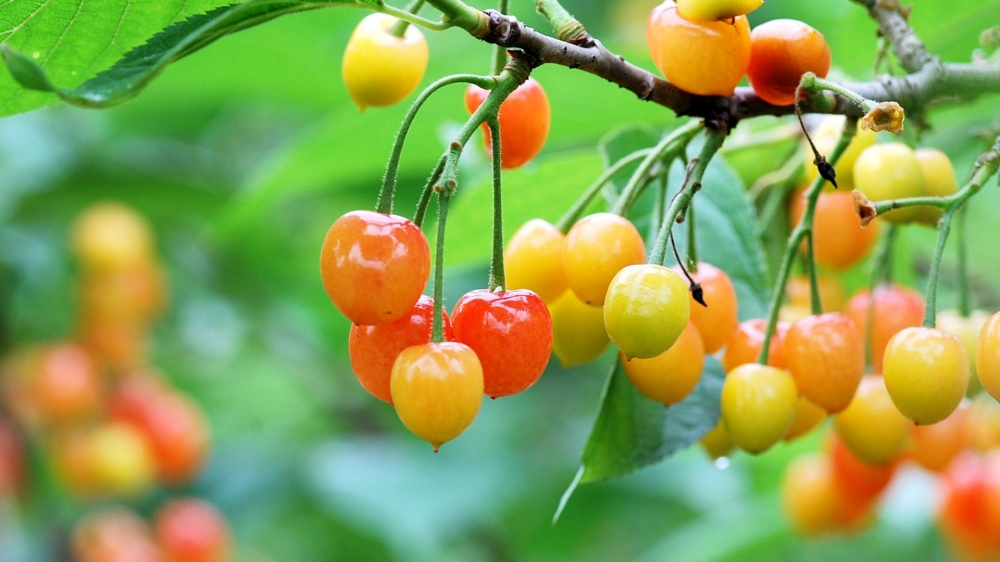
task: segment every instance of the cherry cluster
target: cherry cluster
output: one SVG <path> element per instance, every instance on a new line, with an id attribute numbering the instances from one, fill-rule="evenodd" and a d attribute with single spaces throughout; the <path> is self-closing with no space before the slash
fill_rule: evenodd
<path id="1" fill-rule="evenodd" d="M 172 487 L 188 484 L 201 472 L 211 441 L 204 413 L 192 399 L 170 385 L 150 364 L 148 346 L 150 325 L 165 310 L 167 285 L 149 224 L 136 212 L 118 203 L 95 204 L 80 215 L 72 230 L 72 247 L 80 265 L 78 329 L 73 338 L 16 349 L 4 358 L 0 372 L 3 402 L 12 419 L 0 421 L 0 490 L 15 493 L 30 486 L 23 464 L 22 444 L 40 448 L 62 491 L 83 505 L 117 499 L 136 500 L 149 493 L 156 484 Z M 173 560 L 219 562 L 228 559 L 228 532 L 221 514 L 198 500 L 186 499 L 165 505 L 157 519 L 157 541 L 137 523 L 139 517 L 123 507 L 81 521 L 74 539 L 74 555 L 79 562 L 96 562 Z M 197 529 L 208 516 L 216 521 L 215 532 L 205 535 Z"/>

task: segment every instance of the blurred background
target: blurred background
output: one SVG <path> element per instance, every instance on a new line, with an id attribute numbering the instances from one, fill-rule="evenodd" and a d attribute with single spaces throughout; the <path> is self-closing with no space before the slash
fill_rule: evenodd
<path id="1" fill-rule="evenodd" d="M 538 384 L 519 396 L 485 403 L 473 427 L 438 453 L 403 429 L 391 407 L 369 395 L 353 377 L 347 355 L 348 322 L 333 308 L 322 288 L 318 268 L 319 247 L 331 221 L 349 210 L 373 207 L 389 150 L 407 105 L 357 112 L 340 79 L 340 59 L 350 32 L 366 13 L 348 8 L 295 14 L 226 38 L 171 67 L 136 100 L 104 112 L 57 106 L 0 119 L 0 319 L 6 350 L 71 337 L 77 324 L 80 269 L 69 248 L 70 226 L 94 202 L 114 200 L 132 207 L 148 219 L 169 287 L 166 311 L 151 327 L 151 364 L 203 409 L 213 438 L 206 468 L 193 483 L 130 502 L 145 516 L 165 497 L 180 493 L 208 499 L 224 513 L 233 531 L 236 560 L 315 562 L 325 561 L 792 560 L 943 560 L 949 557 L 932 523 L 936 484 L 916 468 L 904 470 L 884 499 L 874 526 L 853 536 L 803 542 L 790 531 L 779 506 L 779 484 L 785 464 L 799 452 L 820 447 L 818 434 L 757 458 L 741 455 L 717 466 L 697 446 L 627 478 L 583 486 L 576 491 L 557 525 L 550 523 L 559 499 L 575 473 L 612 355 L 587 366 L 565 370 L 554 360 Z M 553 113 L 551 135 L 541 158 L 506 177 L 510 184 L 552 192 L 553 201 L 572 201 L 603 169 L 598 140 L 618 126 L 642 123 L 663 128 L 675 122 L 669 112 L 587 74 L 544 65 L 534 74 L 549 94 Z M 5 503 L 0 513 L 0 562 L 64 560 L 67 532 L 93 504 L 72 498 L 35 473 L 44 469 L 40 451 L 28 451 L 30 500 Z M 465 157 L 454 219 L 450 221 L 446 303 L 486 283 L 489 254 L 488 207 L 463 204 L 488 188 L 489 163 L 478 144 Z M 848 1 L 770 1 L 750 16 L 751 23 L 789 16 L 819 28 L 830 44 L 839 78 L 868 80 L 875 56 L 875 27 L 861 8 Z M 432 97 L 420 114 L 403 152 L 397 212 L 408 215 L 435 160 L 466 117 L 460 86 Z M 997 23 L 1000 1 L 916 1 L 910 22 L 932 50 L 948 61 L 969 61 L 984 24 Z M 564 5 L 613 50 L 652 70 L 645 44 L 645 20 L 655 0 L 565 1 Z M 1000 306 L 1000 266 L 994 236 L 1000 193 L 992 184 L 972 203 L 969 216 L 974 304 L 994 312 Z M 950 154 L 961 182 L 983 144 L 973 133 L 996 118 L 996 97 L 934 112 L 923 143 Z M 458 31 L 426 34 L 432 57 L 424 84 L 449 73 L 488 71 L 493 51 Z M 929 229 L 905 229 L 898 262 L 920 290 L 935 235 Z M 513 0 L 512 12 L 531 25 L 546 29 L 528 0 Z M 955 306 L 952 256 L 944 265 L 942 305 Z M 507 214 L 508 234 L 530 217 L 523 208 Z M 555 221 L 567 206 L 529 210 Z M 757 160 L 757 176 L 784 163 Z M 864 264 L 854 273 L 854 287 L 867 282 Z"/>

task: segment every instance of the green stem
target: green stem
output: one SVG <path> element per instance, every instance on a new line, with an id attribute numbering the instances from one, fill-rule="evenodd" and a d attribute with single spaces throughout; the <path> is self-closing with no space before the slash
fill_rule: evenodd
<path id="1" fill-rule="evenodd" d="M 660 182 L 657 187 L 654 204 L 650 220 L 650 228 L 648 236 L 654 240 L 667 208 L 668 201 L 667 198 L 669 179 L 669 170 L 664 170 L 659 177 Z"/>
<path id="2" fill-rule="evenodd" d="M 453 189 L 446 188 L 439 191 L 439 205 L 434 278 L 434 316 L 432 334 L 432 342 L 437 343 L 444 342 L 443 323 L 443 288 L 444 280 L 443 269 L 445 242 L 445 236 L 448 205 Z"/>
<path id="3" fill-rule="evenodd" d="M 565 10 L 557 0 L 538 0 L 536 7 L 538 12 L 548 21 L 556 36 L 559 40 L 576 44 L 586 42 L 589 36 L 583 25 Z"/>
<path id="4" fill-rule="evenodd" d="M 687 225 L 688 229 L 687 250 L 687 268 L 690 273 L 697 272 L 699 260 L 698 254 L 696 229 L 695 210 L 695 206 L 693 201 L 688 205 L 687 212 Z"/>
<path id="5" fill-rule="evenodd" d="M 811 72 L 806 74 L 802 77 L 801 84 L 802 88 L 807 89 L 810 93 L 817 94 L 824 90 L 833 92 L 842 96 L 848 99 L 856 104 L 866 112 L 870 112 L 878 104 L 870 100 L 837 83 L 820 78 Z"/>
<path id="6" fill-rule="evenodd" d="M 400 38 L 404 37 L 407 28 L 410 24 L 404 20 L 399 20 L 390 30 L 390 34 Z M 416 16 L 426 0 L 414 0 L 404 9 L 408 12 Z"/>
<path id="7" fill-rule="evenodd" d="M 648 262 L 652 264 L 664 264 L 671 230 L 676 221 L 677 216 L 688 206 L 695 193 L 700 187 L 700 182 L 709 163 L 715 154 L 721 147 L 725 139 L 725 134 L 714 130 L 709 130 L 706 135 L 705 141 L 701 151 L 690 172 L 671 203 L 666 214 L 661 222 L 657 238 L 649 257 Z"/>
<path id="8" fill-rule="evenodd" d="M 971 313 L 970 290 L 968 276 L 966 233 L 965 225 L 967 212 L 964 206 L 958 213 L 956 217 L 956 226 L 958 245 L 958 272 L 959 310 L 962 317 L 968 318 Z"/>
<path id="9" fill-rule="evenodd" d="M 443 20 L 440 24 L 449 27 L 455 26 L 463 29 L 475 37 L 480 38 L 484 37 L 489 31 L 485 14 L 459 0 L 429 0 L 427 2 L 443 13 Z"/>
<path id="10" fill-rule="evenodd" d="M 950 229 L 952 218 L 957 209 L 953 208 L 946 211 L 938 225 L 938 237 L 931 263 L 926 294 L 925 314 L 922 322 L 923 327 L 932 328 L 936 327 L 937 289 L 940 266 Z"/>
<path id="11" fill-rule="evenodd" d="M 374 6 L 364 5 L 365 8 L 392 16 L 406 23 L 434 31 L 444 31 L 458 24 L 457 22 L 447 21 L 435 21 L 421 17 L 404 9 L 397 8 L 386 4 L 379 4 Z"/>
<path id="12" fill-rule="evenodd" d="M 426 214 L 426 210 L 429 204 L 430 199 L 434 191 L 434 187 L 440 178 L 447 158 L 443 155 L 439 160 L 434 170 L 426 183 L 421 195 L 414 217 L 414 223 L 419 227 L 421 227 Z"/>
<path id="13" fill-rule="evenodd" d="M 391 213 L 394 193 L 397 181 L 399 163 L 406 137 L 417 114 L 426 100 L 438 90 L 445 86 L 456 83 L 472 83 L 489 90 L 496 84 L 496 79 L 492 77 L 467 74 L 459 74 L 445 77 L 434 82 L 423 91 L 409 108 L 397 133 L 380 189 L 376 211 L 380 213 Z"/>
<path id="14" fill-rule="evenodd" d="M 500 124 L 495 117 L 491 117 L 488 121 L 492 141 L 493 193 L 494 197 L 493 202 L 494 209 L 493 222 L 493 246 L 489 282 L 489 290 L 492 292 L 498 288 L 506 291 L 506 285 L 504 265 L 504 251 L 502 205 Z"/>
<path id="15" fill-rule="evenodd" d="M 786 245 L 784 254 L 773 291 L 769 310 L 768 323 L 763 344 L 758 359 L 758 363 L 766 364 L 771 342 L 778 320 L 778 316 L 793 263 L 799 247 L 806 236 L 811 235 L 816 205 L 826 180 L 821 175 L 817 175 L 807 192 L 807 200 L 805 212 L 801 221 L 793 230 Z M 846 126 L 828 160 L 831 166 L 835 165 L 847 148 L 855 134 L 855 127 Z"/>
<path id="16" fill-rule="evenodd" d="M 556 224 L 557 228 L 565 234 L 577 221 L 600 191 L 602 187 L 620 172 L 624 168 L 638 160 L 647 157 L 654 149 L 644 149 L 632 153 L 622 158 L 603 172 L 593 184 L 587 188 L 581 196 Z"/>
<path id="17" fill-rule="evenodd" d="M 504 68 L 508 61 L 507 48 L 500 45 L 494 45 L 494 56 L 492 70 L 492 75 L 498 75 Z M 497 10 L 502 14 L 507 14 L 509 10 L 509 0 L 499 0 Z"/>
<path id="18" fill-rule="evenodd" d="M 811 313 L 814 315 L 822 314 L 823 310 L 822 298 L 820 293 L 815 258 L 815 253 L 814 238 L 811 230 L 806 237 L 806 250 L 804 258 L 804 264 L 809 276 L 810 286 Z"/>
<path id="19" fill-rule="evenodd" d="M 660 141 L 642 162 L 633 174 L 623 190 L 611 212 L 620 215 L 624 216 L 637 198 L 646 184 L 646 180 L 653 165 L 662 160 L 667 160 L 686 148 L 687 144 L 704 126 L 700 120 L 692 120 L 684 125 L 674 130 Z"/>

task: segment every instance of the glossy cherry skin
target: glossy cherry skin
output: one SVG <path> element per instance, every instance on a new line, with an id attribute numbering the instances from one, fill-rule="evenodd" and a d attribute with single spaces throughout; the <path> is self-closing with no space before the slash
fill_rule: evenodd
<path id="1" fill-rule="evenodd" d="M 752 51 L 747 74 L 754 91 L 764 100 L 774 105 L 785 106 L 795 103 L 795 93 L 803 75 L 809 71 L 821 78 L 825 77 L 830 68 L 831 58 L 830 50 L 822 34 L 810 26 L 800 21 L 788 19 L 776 19 L 758 25 L 751 32 Z"/>
<path id="2" fill-rule="evenodd" d="M 677 0 L 677 10 L 681 17 L 689 20 L 706 22 L 728 20 L 737 16 L 746 14 L 755 10 L 764 4 L 763 0 Z"/>
<path id="3" fill-rule="evenodd" d="M 224 562 L 230 559 L 231 538 L 229 528 L 224 516 L 211 504 L 195 498 L 182 498 L 168 501 L 157 512 L 154 518 L 155 534 L 164 552 L 167 562 Z"/>
<path id="4" fill-rule="evenodd" d="M 756 362 L 764 342 L 767 323 L 767 319 L 752 319 L 740 323 L 730 336 L 726 344 L 726 348 L 722 358 L 723 369 L 728 372 L 743 364 Z M 783 348 L 785 335 L 790 326 L 788 322 L 779 321 L 772 337 L 768 352 L 767 365 L 779 368 L 786 368 L 786 361 Z"/>
<path id="5" fill-rule="evenodd" d="M 859 263 L 866 257 L 877 241 L 880 228 L 878 220 L 863 228 L 853 206 L 853 195 L 847 191 L 821 193 L 815 210 L 813 228 L 813 246 L 815 259 L 817 263 L 835 270 L 845 270 Z M 792 195 L 789 213 L 790 223 L 794 226 L 798 225 L 805 213 L 806 203 L 805 191 L 801 191 Z M 824 301 L 824 310 L 829 309 Z"/>
<path id="6" fill-rule="evenodd" d="M 580 301 L 572 291 L 567 291 L 553 304 L 549 305 L 553 328 L 553 351 L 565 368 L 588 363 L 600 357 L 611 343 L 604 325 L 604 315 L 603 308 L 590 306 Z"/>
<path id="7" fill-rule="evenodd" d="M 415 346 L 405 349 L 397 358 L 394 364 L 390 385 L 393 402 L 397 413 L 403 423 L 413 434 L 431 443 L 436 453 L 442 444 L 455 438 L 471 425 L 479 411 L 484 393 L 483 370 L 475 352 L 469 346 L 456 342 L 442 342 Z"/>
<path id="8" fill-rule="evenodd" d="M 691 94 L 728 96 L 733 94 L 736 87 L 748 69 L 751 53 L 750 28 L 745 16 L 738 16 L 728 21 L 705 22 L 686 20 L 677 13 L 677 7 L 672 0 L 667 0 L 651 12 L 647 25 L 647 42 L 653 61 L 670 83 Z"/>
<path id="9" fill-rule="evenodd" d="M 453 309 L 452 322 L 455 340 L 468 346 L 476 353 L 482 366 L 486 394 L 494 399 L 519 393 L 527 389 L 540 378 L 546 367 L 552 348 L 552 320 L 546 304 L 532 291 L 522 289 L 492 293 L 487 290 L 474 290 L 460 298 Z"/>
<path id="10" fill-rule="evenodd" d="M 680 402 L 692 392 L 701 378 L 704 366 L 704 347 L 697 329 L 690 321 L 677 341 L 667 350 L 654 358 L 627 360 L 622 352 L 622 364 L 625 372 L 632 383 L 641 394 L 650 399 L 668 406 Z"/>
<path id="11" fill-rule="evenodd" d="M 415 90 L 425 73 L 429 57 L 426 41 L 421 31 L 414 25 L 408 26 L 403 37 L 396 37 L 389 30 L 399 21 L 390 16 L 376 13 L 366 16 L 355 29 L 344 52 L 342 64 L 342 76 L 350 96 L 361 111 L 371 106 L 379 107 L 392 105 L 402 100 Z"/>
<path id="12" fill-rule="evenodd" d="M 608 289 L 604 307 L 604 322 L 609 337 L 619 348 L 627 359 L 651 359 L 668 350 L 679 338 L 690 320 L 690 309 L 687 285 L 675 272 L 663 266 L 647 264 L 625 266 L 613 279 Z"/>
<path id="13" fill-rule="evenodd" d="M 996 400 L 1000 400 L 1000 361 L 1000 311 L 990 317 L 982 329 L 979 338 L 976 354 L 976 367 L 979 379 L 984 389 Z"/>
<path id="14" fill-rule="evenodd" d="M 324 286 L 332 302 L 353 324 L 372 325 L 393 322 L 404 316 L 413 308 L 426 286 L 430 270 L 430 255 L 429 246 L 423 232 L 411 221 L 402 217 L 366 211 L 353 211 L 342 216 L 333 223 L 326 236 L 322 247 L 320 267 Z"/>
<path id="15" fill-rule="evenodd" d="M 507 289 L 528 289 L 534 292 L 548 304 L 553 305 L 569 287 L 563 261 L 563 249 L 566 236 L 550 223 L 542 219 L 532 219 L 520 227 L 507 244 L 504 255 L 504 261 Z"/>
<path id="16" fill-rule="evenodd" d="M 802 395 L 828 412 L 834 414 L 846 409 L 853 397 L 864 374 L 865 367 L 863 339 L 852 321 L 840 312 L 807 317 L 793 324 L 786 335 L 784 343 L 784 352 L 789 370 L 792 374 Z"/>
<path id="17" fill-rule="evenodd" d="M 875 288 L 874 297 L 871 347 L 870 351 L 874 372 L 881 373 L 884 353 L 889 340 L 902 329 L 921 325 L 924 314 L 924 299 L 916 290 L 898 285 L 882 285 Z M 869 292 L 865 290 L 857 293 L 849 300 L 847 307 L 847 315 L 854 323 L 863 338 L 867 338 L 869 308 L 871 301 Z"/>
<path id="18" fill-rule="evenodd" d="M 646 258 L 643 238 L 633 224 L 623 217 L 610 213 L 597 213 L 583 218 L 574 225 L 567 234 L 563 257 L 569 287 L 580 300 L 591 306 L 603 306 L 608 287 L 617 273 L 626 266 L 645 263 Z"/>
<path id="19" fill-rule="evenodd" d="M 434 303 L 432 298 L 422 295 L 417 303 L 406 315 L 392 323 L 369 326 L 352 325 L 349 338 L 349 350 L 352 367 L 357 378 L 364 388 L 375 397 L 391 403 L 390 380 L 393 363 L 400 353 L 408 347 L 430 343 L 432 336 Z M 446 341 L 454 340 L 451 322 L 446 312 L 442 310 L 444 336 Z"/>
<path id="20" fill-rule="evenodd" d="M 738 366 L 727 374 L 721 393 L 721 413 L 727 431 L 735 444 L 742 449 L 752 454 L 760 454 L 782 439 L 792 424 L 798 395 L 794 380 L 787 371 L 754 363 Z"/>
<path id="21" fill-rule="evenodd" d="M 942 151 L 932 148 L 919 148 L 914 153 L 918 161 L 923 176 L 926 189 L 926 195 L 942 197 L 954 194 L 959 189 L 953 166 L 948 156 Z M 936 227 L 943 214 L 943 210 L 936 207 L 919 207 L 920 212 L 917 221 L 927 226 Z"/>
<path id="22" fill-rule="evenodd" d="M 897 409 L 889 395 L 881 376 L 866 376 L 862 380 L 854 397 L 849 406 L 835 417 L 835 425 L 839 436 L 856 457 L 867 464 L 884 466 L 898 457 L 905 447 L 913 424 Z"/>
<path id="23" fill-rule="evenodd" d="M 883 374 L 887 388 L 893 401 L 901 412 L 916 423 L 921 425 L 938 423 L 946 418 L 958 407 L 968 388 L 969 374 L 968 356 L 965 347 L 954 335 L 932 328 L 914 327 L 901 330 L 888 342 L 883 361 Z"/>
<path id="24" fill-rule="evenodd" d="M 701 285 L 704 300 L 708 307 L 703 306 L 691 297 L 690 308 L 690 320 L 697 326 L 705 346 L 705 352 L 711 354 L 721 349 L 738 325 L 738 309 L 737 296 L 732 282 L 726 273 L 713 265 L 703 262 L 698 264 L 697 270 L 688 272 L 693 280 Z M 675 265 L 672 269 L 683 277 L 679 267 Z"/>
<path id="25" fill-rule="evenodd" d="M 927 192 L 923 174 L 918 160 L 913 150 L 908 146 L 899 142 L 877 144 L 865 149 L 856 160 L 854 166 L 854 175 L 855 187 L 862 192 L 872 201 L 876 201 L 922 196 Z M 916 220 L 920 214 L 920 207 L 891 210 L 884 214 L 880 214 L 878 218 L 897 224 L 907 223 Z"/>
<path id="26" fill-rule="evenodd" d="M 203 466 L 209 451 L 211 440 L 207 421 L 201 408 L 187 396 L 167 388 L 147 376 L 131 375 L 121 382 L 109 405 L 109 412 L 113 419 L 127 423 L 138 430 L 150 445 L 156 465 L 157 475 L 162 482 L 175 485 L 191 481 L 197 476 Z"/>
<path id="27" fill-rule="evenodd" d="M 498 119 L 500 127 L 501 149 L 501 168 L 506 169 L 519 168 L 536 157 L 543 148 L 549 132 L 551 120 L 551 108 L 543 87 L 534 79 L 530 77 L 503 101 L 499 110 Z M 470 83 L 465 96 L 465 104 L 470 115 L 476 111 L 489 95 L 489 91 Z M 484 124 L 484 141 L 487 154 L 492 155 L 492 140 L 488 129 Z"/>

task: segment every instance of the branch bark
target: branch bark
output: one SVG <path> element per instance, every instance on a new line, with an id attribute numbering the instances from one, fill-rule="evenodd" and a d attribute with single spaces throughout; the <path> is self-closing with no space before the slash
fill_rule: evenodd
<path id="1" fill-rule="evenodd" d="M 536 65 L 555 64 L 591 73 L 632 92 L 640 99 L 653 102 L 673 110 L 677 115 L 699 117 L 711 128 L 729 129 L 742 119 L 763 115 L 786 115 L 794 113 L 794 106 L 775 106 L 763 101 L 749 88 L 738 88 L 733 96 L 699 96 L 685 92 L 607 49 L 596 38 L 589 47 L 561 41 L 539 32 L 510 16 L 486 9 L 477 29 L 468 31 L 486 42 L 526 52 Z M 902 14 L 885 6 L 888 0 L 854 0 L 867 7 L 893 45 L 899 58 L 911 73 L 900 77 L 882 76 L 871 82 L 848 84 L 849 88 L 866 98 L 877 101 L 897 101 L 909 112 L 921 112 L 930 105 L 944 101 L 969 100 L 986 93 L 1000 92 L 1000 69 L 984 65 L 962 64 L 944 64 L 930 54 L 906 23 Z M 859 118 L 864 112 L 842 96 L 826 93 L 802 105 L 806 112 L 843 114 Z"/>

